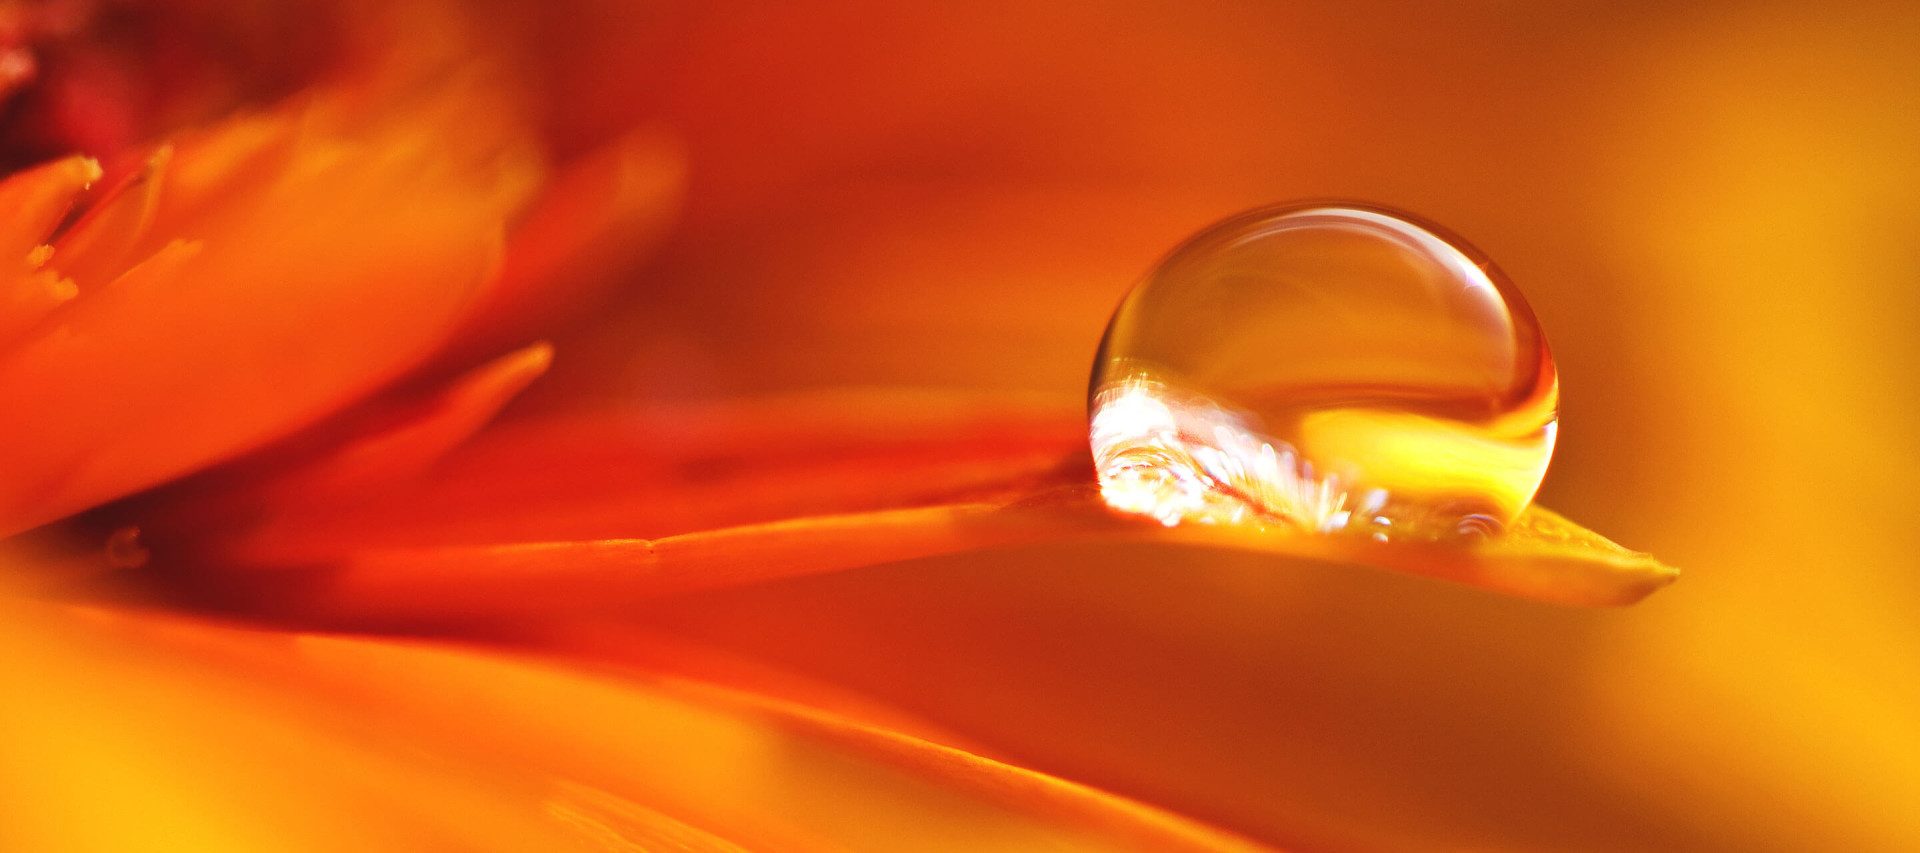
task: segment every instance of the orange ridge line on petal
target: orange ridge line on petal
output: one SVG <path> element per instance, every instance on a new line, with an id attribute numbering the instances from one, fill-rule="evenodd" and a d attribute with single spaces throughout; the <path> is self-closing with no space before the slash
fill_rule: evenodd
<path id="1" fill-rule="evenodd" d="M 989 548 L 1102 539 L 1236 549 L 1413 574 L 1560 605 L 1613 606 L 1631 604 L 1673 581 L 1679 572 L 1650 557 L 1623 549 L 1538 507 L 1510 536 L 1475 546 L 1450 547 L 1187 525 L 1170 529 L 1125 518 L 1086 497 L 1086 489 L 1062 489 L 1012 506 L 972 503 L 806 518 L 667 537 L 422 548 L 371 549 L 350 556 L 344 566 L 326 573 L 316 595 L 301 605 L 330 616 L 352 618 L 408 616 L 414 618 L 521 617 L 542 613 L 602 611 L 633 601 Z M 1552 537 L 1535 530 L 1558 530 Z"/>
<path id="2" fill-rule="evenodd" d="M 350 617 L 425 614 L 444 618 L 603 609 L 633 600 L 746 584 L 955 552 L 981 545 L 976 523 L 1000 509 L 991 503 L 951 505 L 799 519 L 658 538 L 522 543 L 486 546 L 377 549 L 352 554 L 343 567 L 328 574 L 311 606 L 324 614 Z"/>
<path id="3" fill-rule="evenodd" d="M 1232 851 L 1239 853 L 1274 853 L 1275 849 L 1223 830 L 1129 798 L 1080 783 L 868 723 L 822 709 L 697 680 L 673 678 L 659 685 L 706 703 L 728 705 L 771 716 L 787 728 L 847 746 L 876 759 L 917 769 L 925 767 L 937 770 L 939 777 L 963 783 L 977 792 L 1011 806 L 1023 806 L 1040 801 L 1078 818 L 1165 850 Z M 1132 820 L 1132 826 L 1111 819 L 1116 812 Z"/>
<path id="4" fill-rule="evenodd" d="M 552 361 L 554 347 L 543 341 L 501 356 L 454 379 L 403 421 L 357 436 L 321 458 L 265 487 L 275 500 L 310 501 L 350 496 L 357 490 L 418 474 L 490 422 L 500 409 L 547 371 Z"/>

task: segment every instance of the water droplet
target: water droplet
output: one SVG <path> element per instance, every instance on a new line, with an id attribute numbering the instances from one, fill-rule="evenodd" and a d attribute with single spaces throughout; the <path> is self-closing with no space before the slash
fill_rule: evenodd
<path id="1" fill-rule="evenodd" d="M 1091 439 L 1103 497 L 1109 505 L 1172 525 L 1184 522 L 1251 523 L 1315 532 L 1399 539 L 1449 539 L 1496 534 L 1528 504 L 1544 475 L 1555 440 L 1557 375 L 1542 332 L 1520 294 L 1492 264 L 1464 241 L 1404 214 L 1366 205 L 1315 202 L 1256 210 L 1215 225 L 1182 244 L 1125 298 L 1105 332 L 1090 386 Z"/>

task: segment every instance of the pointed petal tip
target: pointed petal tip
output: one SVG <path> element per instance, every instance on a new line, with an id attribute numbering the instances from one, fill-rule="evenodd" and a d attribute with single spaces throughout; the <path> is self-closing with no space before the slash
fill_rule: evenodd
<path id="1" fill-rule="evenodd" d="M 1518 594 L 1575 604 L 1595 606 L 1621 606 L 1633 604 L 1678 579 L 1679 570 L 1646 553 L 1630 550 L 1544 507 L 1529 507 L 1504 535 L 1489 540 L 1475 549 L 1491 568 L 1489 587 L 1509 587 Z"/>
<path id="2" fill-rule="evenodd" d="M 1301 534 L 1249 526 L 1231 527 L 1186 524 L 1170 527 L 1108 509 L 1089 486 L 1042 501 L 1030 501 L 1015 509 L 1029 513 L 1056 514 L 1067 512 L 1081 516 L 1080 524 L 1106 528 L 1130 539 L 1254 551 L 1393 571 L 1460 583 L 1490 591 L 1556 604 L 1578 606 L 1621 606 L 1633 604 L 1677 579 L 1679 572 L 1648 554 L 1631 551 L 1542 507 L 1529 507 L 1504 533 L 1470 544 L 1370 540 L 1357 537 Z"/>
<path id="3" fill-rule="evenodd" d="M 501 369 L 517 377 L 524 377 L 528 382 L 543 374 L 551 366 L 556 349 L 550 342 L 542 340 L 529 345 L 502 358 L 500 364 Z"/>
<path id="4" fill-rule="evenodd" d="M 289 470 L 274 475 L 254 494 L 254 499 L 284 506 L 295 506 L 317 502 L 354 502 L 393 484 L 416 476 L 492 421 L 497 412 L 549 369 L 555 348 L 543 340 L 498 357 L 457 377 L 430 395 L 401 407 L 371 407 L 360 413 L 362 423 L 341 426 L 346 440 Z"/>

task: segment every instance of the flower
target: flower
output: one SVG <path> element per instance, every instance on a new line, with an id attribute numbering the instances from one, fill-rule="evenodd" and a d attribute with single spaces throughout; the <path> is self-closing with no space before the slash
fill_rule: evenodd
<path id="1" fill-rule="evenodd" d="M 410 25 L 404 44 L 370 48 L 331 80 L 281 102 L 176 136 L 110 172 L 81 156 L 22 171 L 1 186 L 18 263 L 0 384 L 18 402 L 6 416 L 8 485 L 0 520 L 13 533 L 205 468 L 216 470 L 98 515 L 148 524 L 147 548 L 125 527 L 103 552 L 65 527 L 17 540 L 8 583 L 57 600 L 7 597 L 7 648 L 9 785 L 32 810 L 6 820 L 5 846 L 39 850 L 151 844 L 195 849 L 484 847 L 517 850 L 603 845 L 717 850 L 850 844 L 890 848 L 942 838 L 956 849 L 1065 842 L 1093 849 L 1253 849 L 1252 844 L 1125 800 L 821 710 L 649 674 L 612 680 L 508 655 L 235 626 L 152 612 L 151 595 L 192 593 L 196 572 L 260 571 L 262 562 L 220 548 L 260 522 L 246 515 L 352 505 L 418 471 L 471 432 L 547 366 L 552 348 L 534 343 L 457 374 L 445 367 L 514 335 L 528 317 L 609 276 L 660 224 L 678 178 L 671 148 L 634 133 L 558 165 L 542 152 L 503 69 L 463 57 L 475 38 L 451 10 L 425 6 L 386 10 L 349 28 L 376 43 Z M 99 572 L 131 568 L 143 603 L 71 605 Z M 480 692 L 504 703 L 482 710 Z"/>
<path id="2" fill-rule="evenodd" d="M 1849 372 L 1655 355 L 1773 347 L 1771 304 L 1726 295 L 1793 280 L 1760 263 L 1723 270 L 1725 249 L 1766 253 L 1776 224 L 1755 186 L 1884 213 L 1878 185 L 1753 175 L 1775 150 L 1821 153 L 1904 133 L 1837 106 L 1809 137 L 1782 134 L 1812 103 L 1740 83 L 1771 57 L 1898 105 L 1903 92 L 1861 84 L 1862 68 L 1904 68 L 1899 39 L 1848 25 L 1647 19 L 1580 36 L 1509 10 L 1402 10 L 1407 20 L 1361 30 L 1314 11 L 1146 9 L 1123 25 L 1074 9 L 880 9 L 852 3 L 675 14 L 584 2 L 501 27 L 458 7 L 347 8 L 348 58 L 319 86 L 109 166 L 83 217 L 64 228 L 8 220 L 43 311 L 0 356 L 1 420 L 10 532 L 133 495 L 19 539 L 2 626 L 8 759 L 8 847 L 397 847 L 783 849 L 1738 849 L 1897 848 L 1916 833 L 1901 793 L 1914 775 L 1897 672 L 1914 645 L 1884 593 L 1892 546 L 1862 535 L 1812 583 L 1773 569 L 1767 546 L 1811 554 L 1832 529 L 1874 535 L 1873 517 L 1784 525 L 1776 491 L 1708 479 L 1801 449 L 1852 473 L 1865 451 L 1786 439 L 1820 427 L 1863 435 Z M 1120 525 L 1073 502 L 1086 423 L 1072 392 L 1108 301 L 1181 231 L 1222 211 L 1335 180 L 1372 181 L 1486 230 L 1561 342 L 1572 407 L 1589 384 L 1621 411 L 1569 410 L 1557 499 L 1635 532 L 1706 576 L 1631 611 L 1575 610 L 1343 563 L 1351 557 L 1229 535 L 1235 550 L 1192 548 L 1191 531 Z M 677 149 L 693 164 L 683 223 L 620 306 L 543 344 L 521 323 L 568 282 L 588 289 L 626 267 L 674 193 Z M 1832 367 L 1867 368 L 1883 338 L 1834 333 L 1851 311 L 1842 299 L 1795 307 Z M 1867 283 L 1890 280 L 1845 229 L 1796 234 Z M 57 209 L 94 170 L 71 159 L 13 179 Z M 1521 562 L 1399 563 L 1444 575 L 1520 565 L 1505 581 L 1566 577 L 1531 550 Z M 1579 262 L 1645 248 L 1652 295 Z M 1599 55 L 1645 33 L 1678 33 L 1598 72 L 1567 68 L 1568 49 Z M 1715 104 L 1700 147 L 1672 156 L 1659 127 Z M 1589 150 L 1489 105 L 1540 108 L 1546 128 L 1618 133 Z M 558 352 L 545 396 L 476 434 Z M 1629 436 L 1636 458 L 1602 460 L 1581 416 Z M 1896 145 L 1830 172 L 1899 176 Z M 1711 225 L 1635 203 L 1635 194 L 1678 185 L 1673 202 Z M 809 390 L 908 378 L 948 391 Z M 676 128 L 678 148 L 623 131 L 639 118 Z M 1575 550 L 1603 581 L 1640 562 Z M 1603 88 L 1588 113 L 1562 105 L 1568 81 Z M 1862 474 L 1810 494 L 1890 495 Z M 1545 180 L 1570 225 L 1526 210 Z M 1626 489 L 1666 466 L 1689 472 L 1682 486 Z M 1605 367 L 1615 349 L 1673 372 Z M 1782 376 L 1837 410 L 1789 403 Z M 546 50 L 472 49 L 516 34 Z M 1721 183 L 1690 180 L 1730 159 Z"/>

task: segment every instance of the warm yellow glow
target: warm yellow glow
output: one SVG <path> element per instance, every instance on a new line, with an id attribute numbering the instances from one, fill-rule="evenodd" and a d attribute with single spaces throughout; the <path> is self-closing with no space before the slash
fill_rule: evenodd
<path id="1" fill-rule="evenodd" d="M 1301 428 L 1302 444 L 1323 458 L 1355 460 L 1362 466 L 1370 483 L 1397 494 L 1430 498 L 1465 492 L 1489 499 L 1500 523 L 1511 520 L 1531 499 L 1549 464 L 1557 430 L 1556 422 L 1517 436 L 1489 435 L 1487 430 L 1415 413 L 1356 408 L 1315 411 L 1304 416 Z"/>

